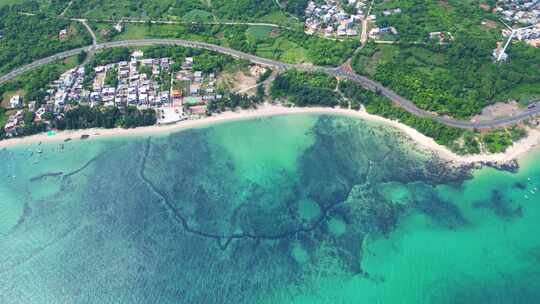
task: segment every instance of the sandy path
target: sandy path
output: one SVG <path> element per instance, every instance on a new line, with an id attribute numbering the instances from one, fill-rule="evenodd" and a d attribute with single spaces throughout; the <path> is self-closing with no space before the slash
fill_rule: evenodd
<path id="1" fill-rule="evenodd" d="M 362 119 L 394 127 L 400 130 L 421 147 L 435 153 L 443 159 L 462 164 L 468 164 L 482 162 L 506 163 L 522 156 L 532 149 L 540 144 L 540 130 L 535 129 L 529 130 L 529 136 L 516 143 L 504 153 L 492 154 L 481 154 L 465 156 L 457 155 L 445 147 L 438 144 L 431 138 L 404 124 L 365 112 L 345 109 L 316 107 L 310 108 L 289 108 L 281 106 L 265 105 L 256 110 L 245 110 L 234 112 L 227 112 L 203 119 L 183 121 L 172 125 L 143 127 L 132 129 L 90 129 L 58 132 L 55 136 L 48 136 L 44 133 L 31 136 L 0 141 L 0 148 L 6 148 L 18 145 L 25 145 L 38 143 L 59 142 L 69 139 L 77 140 L 83 135 L 90 135 L 89 140 L 96 137 L 100 138 L 118 136 L 135 136 L 164 133 L 222 122 L 278 115 L 303 114 L 335 114 Z"/>

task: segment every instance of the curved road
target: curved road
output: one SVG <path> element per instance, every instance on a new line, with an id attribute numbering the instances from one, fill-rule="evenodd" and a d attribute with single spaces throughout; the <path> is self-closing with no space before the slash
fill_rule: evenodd
<path id="1" fill-rule="evenodd" d="M 363 76 L 345 70 L 341 67 L 335 68 L 298 64 L 289 64 L 274 60 L 264 58 L 225 47 L 201 42 L 178 39 L 138 39 L 103 43 L 62 52 L 39 60 L 10 72 L 0 77 L 0 84 L 4 83 L 26 72 L 34 69 L 46 64 L 78 54 L 82 51 L 91 52 L 102 49 L 118 47 L 160 45 L 176 45 L 186 47 L 204 49 L 228 55 L 239 59 L 248 60 L 253 63 L 268 67 L 276 68 L 280 70 L 296 69 L 311 72 L 319 72 L 349 80 L 357 83 L 369 90 L 378 92 L 390 99 L 397 105 L 416 116 L 432 118 L 436 121 L 449 126 L 464 129 L 488 129 L 506 126 L 514 124 L 536 115 L 540 114 L 540 105 L 531 109 L 527 109 L 516 115 L 482 122 L 474 122 L 458 120 L 448 117 L 439 116 L 421 109 L 408 99 L 400 96 L 391 90 L 385 87 L 381 84 Z"/>

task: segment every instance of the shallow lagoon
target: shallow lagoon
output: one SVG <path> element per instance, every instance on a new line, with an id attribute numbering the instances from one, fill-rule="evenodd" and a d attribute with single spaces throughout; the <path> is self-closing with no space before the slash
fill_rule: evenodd
<path id="1" fill-rule="evenodd" d="M 485 169 L 474 173 L 473 179 L 446 169 L 443 164 L 416 150 L 394 130 L 350 118 L 321 115 L 293 115 L 234 122 L 147 138 L 104 139 L 22 147 L 0 151 L 0 242 L 0 303 L 445 303 L 533 303 L 540 295 L 540 238 L 537 227 L 540 220 L 540 155 L 531 155 L 517 174 Z"/>

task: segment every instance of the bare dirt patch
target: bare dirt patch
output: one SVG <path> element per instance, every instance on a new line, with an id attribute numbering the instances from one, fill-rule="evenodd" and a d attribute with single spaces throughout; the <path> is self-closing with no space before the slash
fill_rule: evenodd
<path id="1" fill-rule="evenodd" d="M 94 90 L 96 90 L 99 88 L 103 87 L 105 81 L 106 75 L 106 73 L 97 73 L 93 85 Z"/>
<path id="2" fill-rule="evenodd" d="M 499 102 L 489 106 L 483 109 L 482 113 L 473 117 L 471 121 L 475 122 L 482 121 L 490 120 L 501 117 L 506 116 L 512 116 L 516 115 L 521 112 L 519 105 L 515 100 L 511 102 L 505 103 Z"/>
<path id="3" fill-rule="evenodd" d="M 441 0 L 440 2 L 439 0 L 439 5 L 443 8 L 449 11 L 453 11 L 454 9 L 454 7 L 446 0 Z"/>
<path id="4" fill-rule="evenodd" d="M 485 3 L 481 3 L 480 2 L 479 7 L 485 11 L 490 11 L 491 8 L 489 4 Z"/>
<path id="5" fill-rule="evenodd" d="M 6 108 L 6 109 L 10 108 L 10 101 L 13 96 L 18 95 L 24 98 L 25 94 L 26 93 L 22 90 L 17 90 L 19 91 L 11 91 L 5 92 L 3 96 L 0 96 L 0 107 Z"/>
<path id="6" fill-rule="evenodd" d="M 280 34 L 280 32 L 278 28 L 274 28 L 270 33 L 269 37 L 270 36 L 272 38 L 277 38 Z"/>
<path id="7" fill-rule="evenodd" d="M 255 87 L 257 83 L 257 77 L 248 73 L 239 70 L 233 73 L 223 73 L 219 76 L 218 81 L 218 87 L 228 90 L 232 92 L 245 94 L 249 95 L 253 95 L 253 90 L 249 89 Z"/>
<path id="8" fill-rule="evenodd" d="M 495 21 L 491 20 L 485 20 L 482 22 L 482 26 L 483 25 L 488 28 L 491 29 L 497 28 L 497 23 Z"/>

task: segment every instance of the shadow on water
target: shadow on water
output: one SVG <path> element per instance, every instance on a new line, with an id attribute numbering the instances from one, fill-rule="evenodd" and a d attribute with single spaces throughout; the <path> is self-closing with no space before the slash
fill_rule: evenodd
<path id="1" fill-rule="evenodd" d="M 489 199 L 484 201 L 477 201 L 473 202 L 473 207 L 478 208 L 483 208 L 491 210 L 495 214 L 499 217 L 503 219 L 511 219 L 517 217 L 522 217 L 523 213 L 522 206 L 519 205 L 513 209 L 512 205 L 514 204 L 513 200 L 506 198 L 500 190 L 495 189 L 491 191 L 491 195 Z"/>
<path id="2" fill-rule="evenodd" d="M 453 203 L 447 201 L 440 198 L 432 186 L 421 183 L 415 183 L 412 187 L 413 200 L 411 206 L 432 219 L 436 224 L 450 229 L 454 229 L 467 224 L 467 222 L 458 206 Z"/>

